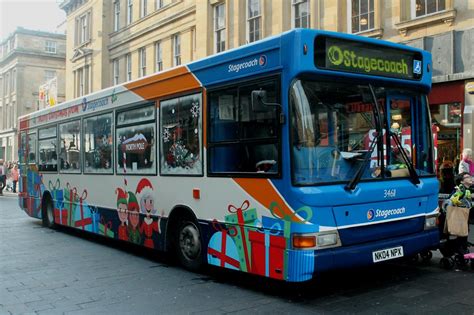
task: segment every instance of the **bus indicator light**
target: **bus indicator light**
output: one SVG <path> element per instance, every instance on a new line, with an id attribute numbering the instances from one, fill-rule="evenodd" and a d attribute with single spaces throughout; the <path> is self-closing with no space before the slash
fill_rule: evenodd
<path id="1" fill-rule="evenodd" d="M 305 248 L 314 248 L 316 245 L 316 236 L 314 235 L 294 235 L 293 238 L 293 247 L 296 248 L 304 249 Z"/>
<path id="2" fill-rule="evenodd" d="M 200 199 L 200 189 L 193 189 L 193 198 L 196 199 Z"/>

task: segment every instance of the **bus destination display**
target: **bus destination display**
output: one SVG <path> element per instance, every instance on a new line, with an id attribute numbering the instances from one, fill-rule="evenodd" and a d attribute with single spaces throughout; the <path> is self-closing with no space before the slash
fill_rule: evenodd
<path id="1" fill-rule="evenodd" d="M 416 52 L 406 51 L 370 44 L 324 36 L 318 36 L 315 41 L 315 65 L 319 68 L 323 69 L 389 77 L 404 79 L 419 80 L 422 75 L 422 57 L 420 53 Z"/>

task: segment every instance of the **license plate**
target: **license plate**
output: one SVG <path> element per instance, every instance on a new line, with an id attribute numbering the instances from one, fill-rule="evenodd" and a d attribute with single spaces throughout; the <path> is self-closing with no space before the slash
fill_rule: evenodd
<path id="1" fill-rule="evenodd" d="M 398 246 L 400 247 L 397 247 L 386 249 L 375 251 L 371 254 L 373 254 L 373 262 L 375 263 L 392 259 L 403 257 L 404 255 L 402 246 Z"/>

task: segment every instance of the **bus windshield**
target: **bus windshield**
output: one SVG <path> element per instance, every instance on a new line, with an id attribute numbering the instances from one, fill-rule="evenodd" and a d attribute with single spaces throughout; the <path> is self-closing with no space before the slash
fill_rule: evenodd
<path id="1" fill-rule="evenodd" d="M 416 175 L 433 175 L 432 141 L 429 116 L 425 95 L 407 89 L 376 86 L 372 89 L 369 85 L 339 82 L 296 80 L 290 89 L 293 182 L 298 185 L 310 185 L 334 182 L 349 182 L 357 173 L 362 171 L 360 180 L 375 180 L 390 177 L 410 177 L 410 167 L 414 168 Z M 383 142 L 383 151 L 376 147 Z M 375 102 L 377 102 L 380 113 L 377 113 Z M 382 118 L 378 124 L 377 114 Z M 377 134 L 383 135 L 377 141 Z"/>

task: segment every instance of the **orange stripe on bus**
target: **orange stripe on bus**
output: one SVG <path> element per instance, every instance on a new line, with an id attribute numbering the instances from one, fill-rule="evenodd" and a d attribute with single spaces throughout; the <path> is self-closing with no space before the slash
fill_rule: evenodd
<path id="1" fill-rule="evenodd" d="M 289 217 L 296 221 L 303 223 L 304 222 L 299 216 L 295 215 L 295 211 L 289 207 L 288 207 L 286 203 L 271 184 L 269 180 L 265 179 L 234 178 L 234 181 L 242 188 L 251 196 L 261 204 L 268 209 L 271 203 L 275 202 L 279 205 L 284 216 Z"/>
<path id="2" fill-rule="evenodd" d="M 186 92 L 186 91 L 196 89 L 201 87 L 201 85 L 197 79 L 188 71 L 186 67 L 180 67 L 161 73 L 156 74 L 130 83 L 125 84 L 125 87 L 145 99 L 150 100 L 174 94 Z"/>

